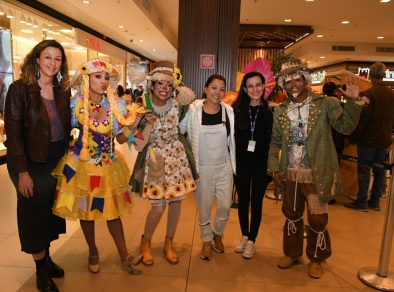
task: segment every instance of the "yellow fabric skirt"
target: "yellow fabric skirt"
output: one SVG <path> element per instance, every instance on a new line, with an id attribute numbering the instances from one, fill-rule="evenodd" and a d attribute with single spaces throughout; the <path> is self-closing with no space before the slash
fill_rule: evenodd
<path id="1" fill-rule="evenodd" d="M 55 201 L 52 209 L 53 213 L 63 218 L 70 219 L 95 220 L 100 219 L 111 220 L 131 213 L 132 207 L 132 198 L 129 183 L 130 171 L 121 153 L 116 150 L 115 155 L 116 159 L 103 161 L 101 166 L 94 164 L 92 160 L 86 162 L 79 160 L 79 157 L 70 152 L 64 156 L 52 173 L 58 180 L 57 190 L 55 196 Z"/>

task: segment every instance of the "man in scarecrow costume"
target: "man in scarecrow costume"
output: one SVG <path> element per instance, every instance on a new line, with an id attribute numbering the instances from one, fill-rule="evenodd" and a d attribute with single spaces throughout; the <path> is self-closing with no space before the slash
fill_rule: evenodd
<path id="1" fill-rule="evenodd" d="M 357 88 L 354 84 L 349 84 L 347 93 L 348 101 L 343 109 L 337 100 L 333 97 L 318 95 L 311 92 L 308 87 L 311 80 L 310 72 L 298 59 L 293 59 L 283 65 L 278 77 L 278 83 L 286 92 L 289 98 L 275 108 L 273 128 L 268 161 L 268 168 L 272 175 L 276 185 L 283 188 L 283 200 L 282 211 L 286 219 L 283 232 L 283 247 L 285 256 L 277 263 L 279 268 L 286 269 L 298 262 L 303 252 L 303 244 L 304 230 L 303 213 L 306 202 L 309 227 L 307 239 L 306 253 L 309 260 L 308 273 L 312 278 L 320 278 L 323 274 L 322 262 L 331 255 L 331 246 L 330 237 L 327 229 L 328 217 L 328 203 L 333 197 L 338 189 L 339 171 L 337 156 L 331 135 L 331 127 L 343 134 L 350 134 L 357 125 L 365 98 L 359 98 Z"/>

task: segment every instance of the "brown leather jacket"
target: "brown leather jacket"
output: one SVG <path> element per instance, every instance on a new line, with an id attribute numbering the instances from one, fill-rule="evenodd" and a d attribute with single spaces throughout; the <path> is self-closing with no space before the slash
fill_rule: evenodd
<path id="1" fill-rule="evenodd" d="M 36 162 L 47 162 L 51 133 L 50 123 L 47 111 L 40 94 L 40 88 L 38 83 L 30 85 L 25 83 L 21 80 L 17 80 L 11 84 L 7 93 L 5 108 L 5 129 L 7 137 L 5 144 L 7 148 L 7 155 L 11 155 L 13 160 L 15 173 L 19 173 L 27 171 L 27 164 L 28 160 Z M 57 111 L 64 128 L 66 138 L 68 143 L 69 136 L 71 129 L 70 98 L 70 91 L 64 91 L 57 83 L 54 87 L 54 95 Z"/>

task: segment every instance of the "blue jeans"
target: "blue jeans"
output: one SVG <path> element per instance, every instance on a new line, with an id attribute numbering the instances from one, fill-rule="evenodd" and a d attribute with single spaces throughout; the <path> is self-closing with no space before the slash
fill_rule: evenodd
<path id="1" fill-rule="evenodd" d="M 372 189 L 371 198 L 370 199 L 371 203 L 378 203 L 382 193 L 384 184 L 385 174 L 385 169 L 382 167 L 373 166 L 372 163 L 384 163 L 386 155 L 386 149 L 378 149 L 369 147 L 357 146 L 359 162 L 358 167 L 359 184 L 358 182 L 359 191 L 358 192 L 357 201 L 360 203 L 366 203 L 368 199 L 368 192 L 370 180 L 370 172 L 372 167 L 374 177 Z"/>

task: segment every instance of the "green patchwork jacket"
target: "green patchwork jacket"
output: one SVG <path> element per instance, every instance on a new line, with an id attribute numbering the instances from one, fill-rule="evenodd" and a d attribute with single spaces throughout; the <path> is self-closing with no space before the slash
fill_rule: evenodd
<path id="1" fill-rule="evenodd" d="M 331 126 L 337 131 L 344 134 L 349 134 L 354 130 L 358 123 L 362 109 L 363 107 L 351 101 L 347 101 L 343 109 L 336 98 L 308 93 L 312 98 L 309 110 L 306 145 L 307 150 L 306 165 L 310 166 L 312 171 L 313 181 L 316 186 L 319 198 L 324 202 L 328 202 L 336 194 L 340 192 L 339 172 L 339 168 L 337 156 L 331 133 Z M 268 162 L 268 169 L 270 173 L 281 171 L 286 172 L 288 165 L 288 151 L 290 122 L 287 113 L 288 106 L 290 101 L 286 100 L 280 105 L 275 108 L 273 128 L 270 146 Z"/>

